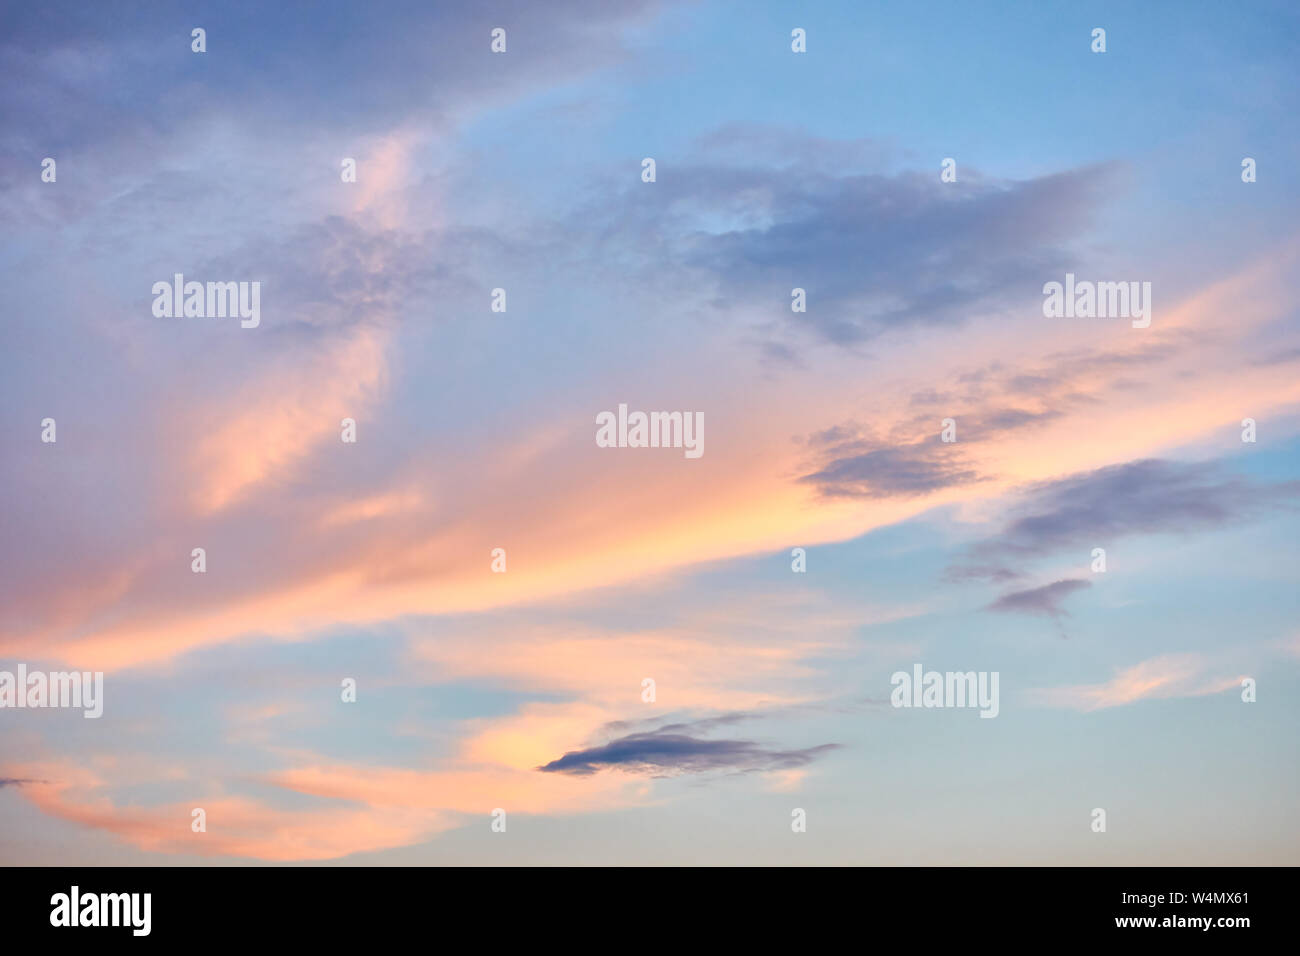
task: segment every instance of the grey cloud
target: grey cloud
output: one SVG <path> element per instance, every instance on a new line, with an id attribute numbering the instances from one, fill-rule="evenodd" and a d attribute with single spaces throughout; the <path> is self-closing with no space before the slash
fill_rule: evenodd
<path id="1" fill-rule="evenodd" d="M 986 581 L 994 583 L 1008 583 L 1024 577 L 1021 572 L 1000 565 L 962 565 L 948 568 L 945 572 L 945 578 L 952 581 Z"/>
<path id="2" fill-rule="evenodd" d="M 772 712 L 742 711 L 732 711 L 715 716 L 693 720 L 664 722 L 664 718 L 655 718 L 648 720 L 624 721 L 612 721 L 605 724 L 603 729 L 608 733 L 626 734 L 630 731 L 641 733 L 706 733 L 715 728 L 749 720 L 772 716 Z"/>
<path id="3" fill-rule="evenodd" d="M 1136 534 L 1187 533 L 1211 530 L 1234 521 L 1254 519 L 1276 508 L 1293 508 L 1300 493 L 1300 482 L 1261 483 L 1228 474 L 1219 463 L 1146 459 L 1112 466 L 1022 488 L 1023 503 L 1014 508 L 1003 532 L 971 547 L 965 560 L 947 569 L 946 577 L 951 580 L 985 580 L 1005 583 L 1023 576 L 1008 566 L 1013 560 L 1039 557 L 1071 548 L 1088 549 Z"/>
<path id="4" fill-rule="evenodd" d="M 818 470 L 800 478 L 800 482 L 815 485 L 822 494 L 831 497 L 857 497 L 866 498 L 907 497 L 927 494 L 944 488 L 969 484 L 983 480 L 979 473 L 969 466 L 951 444 L 937 441 L 897 446 L 879 446 L 837 458 Z"/>
<path id="5" fill-rule="evenodd" d="M 315 156 L 336 160 L 340 146 L 415 125 L 427 130 L 448 128 L 463 117 L 625 60 L 631 55 L 621 41 L 623 28 L 658 11 L 661 0 L 560 0 L 546 4 L 509 0 L 486 5 L 399 0 L 377 4 L 288 2 L 268 4 L 252 0 L 154 7 L 118 0 L 90 4 L 52 0 L 38 4 L 7 4 L 0 34 L 0 75 L 15 79 L 0 86 L 0 216 L 27 224 L 73 221 L 142 186 L 154 204 L 169 172 L 194 167 L 194 159 L 226 144 L 257 141 L 259 168 L 278 161 L 298 170 L 313 168 Z M 46 155 L 59 161 L 60 182 L 73 181 L 79 188 L 42 189 L 32 164 Z M 503 23 L 509 26 L 508 70 L 489 50 L 490 31 Z M 190 205 L 212 191 L 220 171 L 208 169 L 186 194 Z M 207 30 L 207 53 L 192 53 L 190 31 L 197 25 Z M 246 175 L 241 194 L 258 188 L 258 174 Z"/>
<path id="6" fill-rule="evenodd" d="M 969 455 L 969 447 L 1014 430 L 1036 426 L 1056 418 L 1057 412 L 999 408 L 985 412 L 961 416 L 957 423 L 961 441 L 949 443 L 940 440 L 942 420 L 938 413 L 918 415 L 895 426 L 884 436 L 872 433 L 854 422 L 845 422 L 814 433 L 802 440 L 818 462 L 814 469 L 797 480 L 817 487 L 821 494 L 832 497 L 884 498 L 925 495 L 944 488 L 968 485 L 988 480 L 992 476 L 982 473 Z M 912 404 L 924 404 L 937 396 L 919 392 Z M 918 442 L 917 434 L 927 436 Z"/>
<path id="7" fill-rule="evenodd" d="M 798 480 L 817 486 L 822 494 L 834 497 L 882 498 L 924 495 L 944 488 L 974 484 L 993 477 L 979 471 L 966 449 L 983 442 L 992 441 L 1010 432 L 1038 427 L 1060 418 L 1063 412 L 1054 408 L 1036 409 L 1001 406 L 970 412 L 957 412 L 970 397 L 958 401 L 950 394 L 929 390 L 915 393 L 909 401 L 913 407 L 934 409 L 896 424 L 885 437 L 872 436 L 854 422 L 843 423 L 811 434 L 803 441 L 821 460 L 816 469 Z M 955 414 L 960 443 L 945 443 L 940 440 L 942 421 L 949 411 Z M 923 441 L 914 440 L 917 434 L 928 435 Z"/>
<path id="8" fill-rule="evenodd" d="M 997 549 L 1024 554 L 1042 554 L 1081 543 L 1102 543 L 1124 535 L 1170 532 L 1189 532 L 1214 528 L 1234 520 L 1254 516 L 1300 495 L 1300 481 L 1266 485 L 1226 474 L 1218 464 L 1147 459 L 1104 468 L 1031 487 L 1022 515 L 1011 522 L 994 544 Z"/>
<path id="9" fill-rule="evenodd" d="M 660 0 L 629 0 L 615 5 L 598 0 L 557 0 L 542 6 L 525 0 L 502 0 L 486 5 L 394 0 L 380 4 L 261 3 L 256 0 L 172 5 L 160 10 L 121 0 L 90 4 L 53 0 L 37 5 L 10 5 L 0 43 L 0 62 L 26 81 L 7 85 L 0 97 L 0 118 L 6 131 L 38 130 L 55 136 L 55 146 L 126 133 L 172 131 L 180 118 L 195 110 L 229 115 L 233 111 L 264 124 L 330 121 L 339 126 L 385 129 L 396 115 L 443 116 L 474 102 L 500 99 L 619 61 L 628 54 L 619 41 L 619 28 L 658 9 Z M 510 29 L 509 70 L 503 71 L 489 51 L 490 30 L 504 24 Z M 190 30 L 201 25 L 207 32 L 207 54 L 192 53 Z"/>
<path id="10" fill-rule="evenodd" d="M 608 768 L 658 776 L 716 771 L 743 772 L 770 771 L 802 767 L 838 745 L 829 744 L 794 750 L 772 750 L 750 740 L 711 740 L 672 731 L 685 725 L 676 724 L 651 732 L 629 734 L 602 745 L 570 752 L 536 769 L 546 772 L 586 776 Z"/>
<path id="11" fill-rule="evenodd" d="M 775 169 L 690 165 L 660 177 L 665 222 L 646 222 L 649 213 L 630 200 L 627 230 L 660 232 L 660 242 L 684 268 L 705 272 L 717 285 L 719 303 L 769 309 L 793 328 L 842 345 L 856 345 L 899 325 L 959 323 L 975 308 L 1040 296 L 1042 276 L 1057 271 L 1066 260 L 1065 247 L 1089 226 L 1092 211 L 1114 190 L 1115 168 L 1093 167 L 1023 182 L 999 183 L 972 177 L 960 193 L 946 192 L 927 174 L 831 174 L 807 165 Z M 808 312 L 790 313 L 788 299 L 792 287 L 808 289 Z"/>
<path id="12" fill-rule="evenodd" d="M 938 415 L 957 417 L 960 424 L 962 441 L 996 437 L 997 432 L 1049 422 L 1082 405 L 1096 403 L 1096 391 L 1141 386 L 1118 377 L 1128 369 L 1148 369 L 1179 354 L 1192 336 L 1181 329 L 1162 333 L 1159 339 L 1133 351 L 1111 352 L 1089 348 L 1048 354 L 1036 368 L 1009 368 L 999 361 L 957 375 L 955 386 L 941 391 L 931 388 L 912 393 L 909 406 L 926 412 L 908 425 L 933 420 Z"/>
<path id="13" fill-rule="evenodd" d="M 1009 593 L 1000 597 L 986 608 L 991 611 L 1033 614 L 1057 618 L 1068 614 L 1061 605 L 1062 601 L 1072 593 L 1090 587 L 1090 582 L 1079 579 L 1064 579 L 1043 586 Z"/>

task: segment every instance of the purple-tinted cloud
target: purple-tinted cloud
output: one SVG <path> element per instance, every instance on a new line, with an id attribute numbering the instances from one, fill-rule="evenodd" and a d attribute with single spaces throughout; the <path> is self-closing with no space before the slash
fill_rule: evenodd
<path id="1" fill-rule="evenodd" d="M 1062 601 L 1071 594 L 1091 586 L 1089 581 L 1079 579 L 1064 579 L 1043 586 L 1009 593 L 1000 597 L 988 606 L 988 610 L 1000 612 L 1021 613 L 1047 616 L 1055 619 L 1069 615 L 1061 605 Z"/>
<path id="2" fill-rule="evenodd" d="M 839 746 L 831 744 L 793 750 L 770 750 L 752 741 L 740 740 L 709 740 L 672 730 L 686 725 L 670 725 L 653 732 L 628 734 L 603 745 L 570 752 L 538 768 L 544 772 L 586 776 L 608 768 L 620 769 L 628 772 L 657 775 L 720 771 L 743 772 L 785 770 L 805 766 L 818 756 Z"/>

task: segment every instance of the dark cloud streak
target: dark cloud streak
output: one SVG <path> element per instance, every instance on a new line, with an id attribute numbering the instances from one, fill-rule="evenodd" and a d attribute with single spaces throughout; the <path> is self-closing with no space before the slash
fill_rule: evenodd
<path id="1" fill-rule="evenodd" d="M 985 609 L 998 612 L 1021 613 L 1047 616 L 1056 619 L 1069 614 L 1061 605 L 1062 601 L 1071 594 L 1090 587 L 1090 582 L 1080 579 L 1064 579 L 1039 587 L 1009 593 L 1001 596 Z"/>
<path id="2" fill-rule="evenodd" d="M 673 724 L 652 732 L 629 734 L 599 746 L 570 752 L 536 769 L 545 772 L 587 776 L 604 769 L 619 769 L 629 772 L 660 776 L 717 771 L 746 772 L 783 770 L 805 766 L 818 756 L 839 746 L 831 743 L 797 750 L 770 750 L 753 741 L 739 740 L 711 740 L 673 731 L 689 725 Z"/>

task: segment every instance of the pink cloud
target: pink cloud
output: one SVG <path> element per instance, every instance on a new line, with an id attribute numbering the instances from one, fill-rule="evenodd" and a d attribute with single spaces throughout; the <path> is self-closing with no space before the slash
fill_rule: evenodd
<path id="1" fill-rule="evenodd" d="M 1198 653 L 1155 657 L 1119 671 L 1111 680 L 1098 684 L 1069 686 L 1029 691 L 1030 700 L 1046 706 L 1088 711 L 1124 705 L 1147 699 L 1166 699 L 1210 695 L 1240 686 L 1242 676 L 1206 676 L 1210 664 Z"/>

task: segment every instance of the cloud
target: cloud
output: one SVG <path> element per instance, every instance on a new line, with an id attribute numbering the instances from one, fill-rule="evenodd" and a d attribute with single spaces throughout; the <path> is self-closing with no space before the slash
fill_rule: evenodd
<path id="1" fill-rule="evenodd" d="M 960 442 L 942 442 L 939 432 L 944 415 L 920 414 L 897 423 L 882 436 L 872 434 L 854 422 L 841 423 L 808 436 L 803 443 L 816 450 L 823 461 L 816 472 L 804 475 L 798 481 L 815 485 L 825 497 L 883 498 L 920 496 L 944 489 L 967 486 L 991 480 L 993 476 L 981 473 L 965 449 L 973 445 L 995 441 L 1019 430 L 1045 425 L 1061 417 L 1059 410 L 994 407 L 963 412 L 955 423 L 960 432 Z M 910 404 L 955 408 L 954 396 L 929 390 L 913 395 Z M 928 437 L 916 441 L 917 433 Z"/>
<path id="2" fill-rule="evenodd" d="M 1300 495 L 1300 481 L 1267 485 L 1224 474 L 1220 464 L 1147 459 L 1107 467 L 1030 487 L 1027 513 L 1013 520 L 998 539 L 997 547 L 1022 554 L 1042 554 L 1082 542 L 1110 540 L 1123 535 L 1196 531 L 1217 527 L 1240 518 L 1255 516 L 1269 507 Z"/>
<path id="3" fill-rule="evenodd" d="M 655 718 L 645 721 L 612 721 L 605 725 L 604 730 L 608 732 L 625 732 L 636 726 L 650 725 L 653 729 L 642 732 L 653 733 L 704 733 L 718 727 L 773 716 L 772 711 L 765 712 L 755 711 L 734 711 L 715 716 L 688 721 L 681 721 L 662 723 L 664 718 Z"/>
<path id="4" fill-rule="evenodd" d="M 966 465 L 961 453 L 954 450 L 954 444 L 936 441 L 889 447 L 883 446 L 834 459 L 817 471 L 801 477 L 800 482 L 816 485 L 820 493 L 828 497 L 849 497 L 876 498 L 920 496 L 945 488 L 971 484 L 983 480 L 974 469 Z"/>
<path id="5" fill-rule="evenodd" d="M 629 734 L 603 745 L 566 753 L 561 757 L 536 769 L 544 772 L 586 776 L 608 768 L 656 776 L 717 771 L 747 772 L 791 770 L 805 766 L 818 756 L 839 746 L 834 744 L 826 744 L 809 748 L 783 751 L 767 749 L 752 741 L 738 740 L 707 740 L 684 733 L 671 732 L 675 724 L 653 732 Z"/>
<path id="6" fill-rule="evenodd" d="M 1207 676 L 1208 663 L 1202 656 L 1195 654 L 1159 656 L 1118 671 L 1112 679 L 1103 683 L 1031 690 L 1029 700 L 1042 705 L 1088 711 L 1124 705 L 1147 699 L 1165 699 L 1209 695 L 1240 686 L 1241 676 Z"/>
<path id="7" fill-rule="evenodd" d="M 1086 230 L 1093 210 L 1114 192 L 1114 168 L 1093 167 L 1022 182 L 995 182 L 972 174 L 959 198 L 937 186 L 930 174 L 864 175 L 854 169 L 837 176 L 806 170 L 770 170 L 701 166 L 689 168 L 669 186 L 669 201 L 695 210 L 698 216 L 730 218 L 734 226 L 691 235 L 677 245 L 683 260 L 716 276 L 726 297 L 752 303 L 757 294 L 789 296 L 790 287 L 808 288 L 811 302 L 806 313 L 783 312 L 787 321 L 839 345 L 853 345 L 905 324 L 957 324 L 979 308 L 1037 292 L 1043 276 L 1065 262 L 1064 244 Z"/>
<path id="8" fill-rule="evenodd" d="M 67 153 L 144 138 L 151 145 L 164 144 L 190 125 L 216 127 L 233 114 L 267 132 L 303 136 L 303 129 L 331 126 L 341 135 L 390 128 L 399 117 L 415 114 L 434 122 L 535 91 L 539 84 L 558 84 L 628 58 L 619 31 L 660 8 L 656 0 L 631 0 L 613 6 L 596 0 L 558 0 L 541 8 L 525 0 L 501 0 L 486 11 L 467 5 L 400 0 L 371 9 L 343 5 L 304 8 L 299 4 L 271 6 L 248 0 L 206 6 L 200 18 L 207 33 L 208 54 L 191 53 L 190 20 L 176 16 L 151 16 L 126 4 L 111 2 L 89 6 L 56 0 L 37 9 L 7 8 L 0 48 L 0 70 L 25 79 L 0 91 L 0 162 L 36 141 Z M 504 23 L 510 25 L 509 69 L 503 70 L 488 49 L 490 29 Z"/>
<path id="9" fill-rule="evenodd" d="M 987 610 L 1002 612 L 1044 615 L 1056 619 L 1069 614 L 1061 606 L 1061 602 L 1072 593 L 1091 586 L 1089 581 L 1078 579 L 1065 579 L 1039 587 L 1009 593 L 1000 597 L 988 606 Z"/>
<path id="10" fill-rule="evenodd" d="M 1087 471 L 1061 479 L 1033 484 L 1021 490 L 1021 502 L 1011 508 L 1009 521 L 1000 533 L 970 548 L 968 559 L 946 569 L 949 580 L 986 580 L 1004 582 L 1020 578 L 1022 573 L 1006 566 L 1010 560 L 1038 557 L 1069 548 L 1088 546 L 1138 534 L 1187 533 L 1209 530 L 1237 521 L 1252 518 L 1278 507 L 1294 507 L 1291 501 L 1300 495 L 1300 482 L 1263 483 L 1228 474 L 1219 463 L 1144 459 Z M 997 601 L 992 610 L 1020 610 L 1015 593 Z M 1033 595 L 1046 589 L 1020 593 Z"/>
<path id="11" fill-rule="evenodd" d="M 294 368 L 281 370 L 274 379 L 260 382 L 240 395 L 236 407 L 246 411 L 232 412 L 227 395 L 221 408 L 206 411 L 212 422 L 195 450 L 190 486 L 195 488 L 195 506 L 203 513 L 219 510 L 273 477 L 283 481 L 293 475 L 292 468 L 313 448 L 339 436 L 342 419 L 368 411 L 383 385 L 387 369 L 384 338 L 364 330 Z M 338 383 L 333 390 L 323 391 L 319 384 L 324 380 Z"/>
<path id="12" fill-rule="evenodd" d="M 0 788 L 12 786 L 21 786 L 40 782 L 41 781 L 23 778 L 16 778 L 0 777 Z"/>
<path id="13" fill-rule="evenodd" d="M 574 813 L 625 805 L 634 800 L 626 780 L 579 781 L 569 776 L 540 776 L 531 770 L 488 765 L 458 765 L 448 770 L 428 771 L 363 764 L 309 764 L 267 773 L 259 780 L 282 791 L 273 801 L 222 792 L 222 779 L 204 780 L 205 790 L 180 801 L 153 803 L 119 795 L 124 789 L 141 786 L 140 767 L 125 766 L 120 757 L 97 761 L 96 771 L 70 759 L 22 767 L 5 767 L 5 772 L 37 772 L 46 780 L 28 780 L 20 792 L 41 812 L 60 820 L 109 833 L 124 843 L 150 853 L 246 858 L 281 862 L 330 859 L 416 844 L 463 824 L 467 817 L 499 805 L 541 813 Z M 190 830 L 191 810 L 197 806 L 206 810 L 209 831 L 197 835 Z M 165 777 L 165 768 L 155 766 L 150 784 L 157 786 Z M 299 758 L 312 759 L 313 755 L 297 751 Z M 286 798 L 300 805 L 284 806 Z"/>
<path id="14" fill-rule="evenodd" d="M 884 150 L 867 144 L 822 141 L 792 152 L 774 135 L 757 136 L 728 126 L 716 132 L 655 183 L 657 202 L 646 204 L 643 190 L 627 191 L 606 206 L 599 233 L 602 241 L 654 253 L 639 260 L 652 281 L 662 282 L 666 267 L 678 271 L 673 287 L 712 286 L 712 306 L 745 315 L 764 314 L 782 328 L 769 328 L 781 357 L 792 358 L 796 340 L 855 346 L 902 327 L 959 325 L 978 311 L 1041 298 L 1042 276 L 1061 272 L 1071 259 L 1066 249 L 1089 230 L 1094 211 L 1116 194 L 1119 166 L 1092 166 L 1022 181 L 993 180 L 971 169 L 960 193 L 942 188 L 928 171 L 879 172 Z M 806 313 L 790 311 L 790 289 L 806 288 L 810 300 Z M 726 136 L 735 136 L 735 149 L 723 148 Z"/>
<path id="15" fill-rule="evenodd" d="M 986 581 L 994 583 L 1005 584 L 1021 579 L 1024 575 L 1020 572 L 1003 566 L 993 565 L 955 565 L 945 569 L 944 576 L 947 580 L 958 582 L 969 581 Z"/>
<path id="16" fill-rule="evenodd" d="M 832 140 L 790 128 L 728 123 L 699 138 L 678 157 L 658 157 L 660 176 L 651 191 L 592 173 L 598 193 L 561 221 L 568 245 L 600 252 L 594 258 L 618 264 L 624 285 L 635 280 L 646 296 L 666 286 L 681 292 L 675 307 L 694 307 L 716 324 L 719 311 L 755 332 L 755 343 L 768 362 L 797 365 L 805 348 L 831 343 L 855 352 L 858 346 L 894 330 L 957 326 L 982 313 L 1006 314 L 1009 309 L 1040 305 L 1043 276 L 1059 275 L 1078 258 L 1070 249 L 1090 231 L 1095 213 L 1122 190 L 1123 168 L 1116 164 L 1087 166 L 1020 181 L 994 178 L 968 168 L 960 190 L 942 186 L 929 170 L 901 169 L 892 148 L 865 140 Z M 792 287 L 807 290 L 808 310 L 795 314 L 789 307 Z"/>
<path id="17" fill-rule="evenodd" d="M 433 809 L 389 807 L 384 808 L 331 806 L 313 809 L 272 807 L 244 797 L 203 795 L 191 802 L 150 806 L 118 805 L 93 783 L 64 782 L 25 787 L 25 793 L 40 811 L 73 824 L 108 832 L 127 843 L 147 852 L 232 857 L 286 862 L 334 859 L 354 853 L 380 850 L 413 844 L 455 825 L 455 817 Z M 203 808 L 213 823 L 212 830 L 196 836 L 187 825 L 195 806 Z"/>

